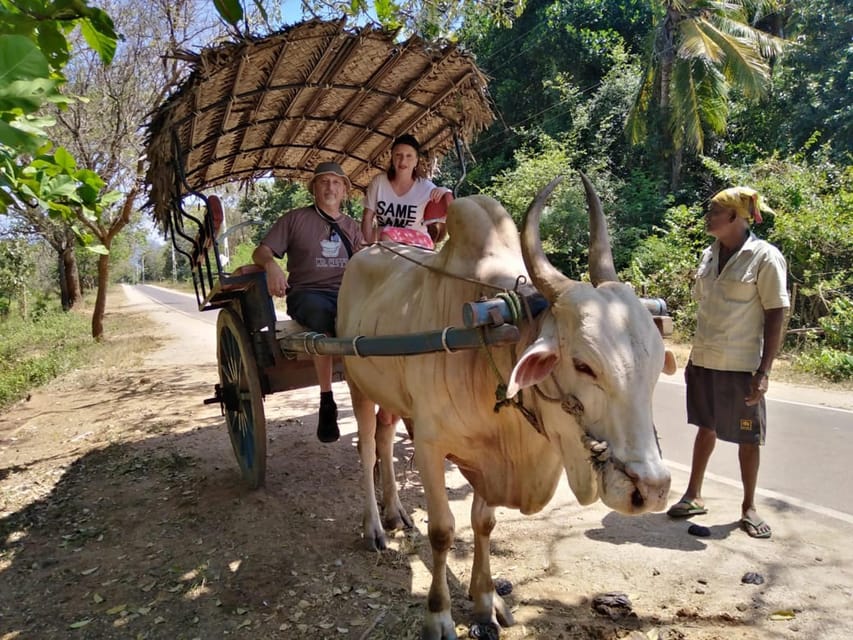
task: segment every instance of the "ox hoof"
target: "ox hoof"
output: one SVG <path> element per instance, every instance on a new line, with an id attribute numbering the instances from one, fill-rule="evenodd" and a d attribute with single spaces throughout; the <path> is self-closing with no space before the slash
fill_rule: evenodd
<path id="1" fill-rule="evenodd" d="M 399 510 L 395 510 L 389 515 L 385 515 L 383 518 L 383 526 L 386 531 L 394 531 L 400 529 L 410 530 L 414 526 L 411 518 L 402 508 Z"/>
<path id="2" fill-rule="evenodd" d="M 427 612 L 421 634 L 421 640 L 458 640 L 454 623 L 448 611 L 441 612 Z"/>
<path id="3" fill-rule="evenodd" d="M 379 536 L 371 539 L 367 539 L 367 546 L 368 550 L 375 551 L 383 551 L 387 550 L 387 543 L 384 536 Z"/>
<path id="4" fill-rule="evenodd" d="M 369 551 L 385 551 L 387 548 L 387 542 L 384 533 L 374 534 L 370 534 L 369 532 L 365 532 L 364 537 L 365 545 Z"/>
<path id="5" fill-rule="evenodd" d="M 470 628 L 468 637 L 480 640 L 498 640 L 500 636 L 500 629 L 497 624 L 491 623 L 474 623 Z"/>

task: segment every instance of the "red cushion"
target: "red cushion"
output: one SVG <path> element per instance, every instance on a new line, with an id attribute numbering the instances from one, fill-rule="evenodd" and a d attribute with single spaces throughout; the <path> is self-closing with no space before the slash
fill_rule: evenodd
<path id="1" fill-rule="evenodd" d="M 449 205 L 454 199 L 452 192 L 446 192 L 438 202 L 429 201 L 426 206 L 424 216 L 424 222 L 428 224 L 438 222 L 443 222 L 446 218 L 447 210 Z"/>
<path id="2" fill-rule="evenodd" d="M 208 209 L 212 219 L 214 236 L 217 235 L 224 219 L 224 211 L 222 203 L 219 197 L 215 195 L 210 195 L 208 198 Z"/>

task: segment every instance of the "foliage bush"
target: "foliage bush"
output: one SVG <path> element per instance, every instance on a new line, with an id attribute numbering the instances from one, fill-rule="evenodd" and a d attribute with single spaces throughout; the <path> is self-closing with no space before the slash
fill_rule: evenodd
<path id="1" fill-rule="evenodd" d="M 249 242 L 244 242 L 231 249 L 230 259 L 228 267 L 229 270 L 233 270 L 240 266 L 252 264 L 252 254 L 256 246 L 256 245 Z"/>
<path id="2" fill-rule="evenodd" d="M 853 300 L 842 296 L 833 302 L 829 314 L 820 320 L 820 324 L 824 332 L 827 346 L 847 351 L 853 353 Z"/>
<path id="3" fill-rule="evenodd" d="M 23 312 L 25 312 L 25 302 L 27 294 L 28 284 L 34 270 L 32 256 L 34 252 L 30 246 L 24 240 L 5 240 L 0 242 L 0 317 L 5 317 L 10 314 L 16 301 Z"/>
<path id="4" fill-rule="evenodd" d="M 835 382 L 853 379 L 853 300 L 846 297 L 837 298 L 831 305 L 830 314 L 820 319 L 820 325 L 824 334 L 824 346 L 803 353 L 795 358 L 795 366 L 800 370 L 817 375 Z"/>
<path id="5" fill-rule="evenodd" d="M 36 319 L 24 319 L 14 315 L 0 321 L 0 408 L 7 406 L 25 395 L 32 388 L 40 385 L 82 364 L 95 345 L 91 337 L 90 319 L 85 314 L 63 311 L 58 303 L 47 304 L 42 301 L 37 305 L 39 312 Z"/>
<path id="6" fill-rule="evenodd" d="M 823 347 L 816 350 L 807 352 L 799 355 L 794 359 L 794 365 L 799 370 L 819 376 L 834 382 L 840 382 L 853 379 L 853 353 L 828 347 Z"/>
<path id="7" fill-rule="evenodd" d="M 633 255 L 630 265 L 622 274 L 623 278 L 632 283 L 645 296 L 662 298 L 666 302 L 678 336 L 689 340 L 695 328 L 695 304 L 692 299 L 691 292 L 694 276 L 702 250 L 711 240 L 704 232 L 703 218 L 698 208 L 680 205 L 667 210 L 664 216 L 664 226 L 639 244 Z"/>

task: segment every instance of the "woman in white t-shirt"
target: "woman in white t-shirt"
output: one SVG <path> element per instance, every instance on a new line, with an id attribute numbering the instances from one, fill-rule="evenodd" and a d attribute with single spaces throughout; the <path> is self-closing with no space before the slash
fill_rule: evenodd
<path id="1" fill-rule="evenodd" d="M 447 204 L 453 199 L 450 190 L 440 187 L 424 177 L 419 162 L 419 144 L 414 136 L 406 134 L 395 139 L 392 148 L 391 165 L 386 173 L 378 175 L 373 179 L 368 187 L 364 201 L 364 212 L 362 222 L 362 231 L 367 244 L 379 240 L 390 240 L 434 250 L 434 243 L 428 229 L 429 225 L 443 225 L 437 228 L 443 232 Z"/>

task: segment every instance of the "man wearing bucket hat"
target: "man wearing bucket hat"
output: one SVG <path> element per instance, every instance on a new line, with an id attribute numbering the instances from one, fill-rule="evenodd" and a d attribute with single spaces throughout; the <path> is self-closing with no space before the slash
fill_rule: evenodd
<path id="1" fill-rule="evenodd" d="M 287 311 L 291 318 L 313 331 L 334 336 L 338 293 L 345 268 L 353 253 L 364 245 L 359 223 L 343 212 L 342 205 L 351 187 L 350 179 L 336 162 L 323 162 L 317 166 L 307 186 L 314 199 L 314 205 L 287 212 L 278 219 L 253 253 L 253 262 L 265 269 L 270 295 L 286 297 Z M 324 443 L 338 440 L 337 408 L 331 389 L 333 364 L 331 356 L 312 356 L 321 392 L 317 436 Z M 287 276 L 275 259 L 287 256 Z"/>
<path id="2" fill-rule="evenodd" d="M 671 517 L 687 517 L 707 513 L 701 491 L 705 471 L 717 439 L 737 443 L 743 490 L 740 526 L 752 538 L 770 538 L 772 528 L 759 516 L 754 502 L 759 467 L 760 445 L 764 444 L 766 425 L 765 399 L 771 368 L 781 342 L 784 314 L 790 304 L 786 286 L 787 263 L 777 248 L 754 235 L 750 228 L 751 221 L 762 223 L 762 211 L 771 212 L 756 191 L 745 186 L 722 190 L 712 198 L 705 214 L 705 231 L 717 240 L 703 252 L 692 294 L 697 303 L 697 325 L 689 361 L 685 369 L 688 422 L 699 427 L 694 444 L 690 478 L 684 496 L 667 511 Z"/>

